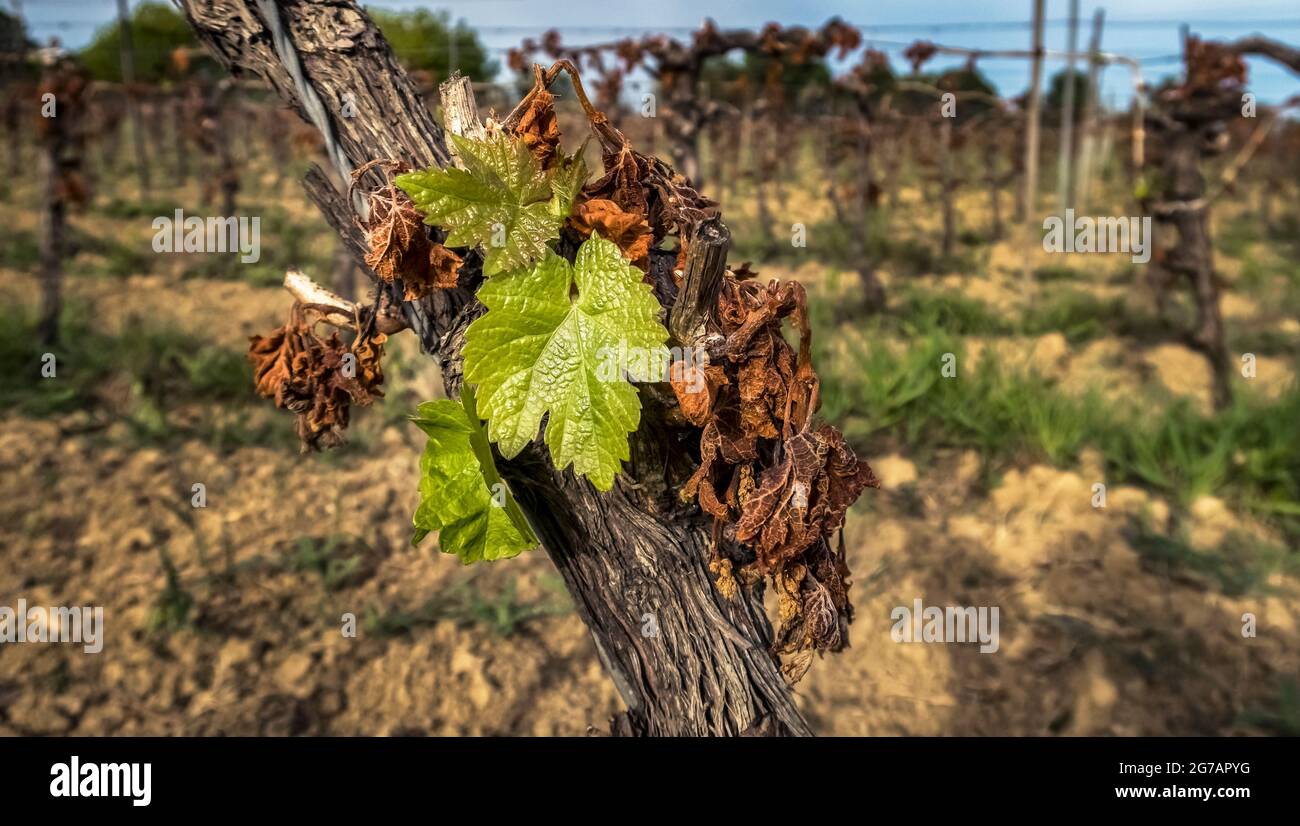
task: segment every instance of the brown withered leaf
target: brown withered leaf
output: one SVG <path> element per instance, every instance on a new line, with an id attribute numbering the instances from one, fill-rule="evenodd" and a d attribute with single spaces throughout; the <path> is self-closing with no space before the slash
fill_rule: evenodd
<path id="1" fill-rule="evenodd" d="M 269 336 L 253 335 L 250 339 L 248 358 L 253 367 L 256 392 L 263 397 L 275 399 L 276 406 L 282 407 L 283 387 L 289 378 L 293 354 L 304 346 L 297 340 L 301 332 L 290 324 L 275 329 Z"/>
<path id="2" fill-rule="evenodd" d="M 815 431 L 803 431 L 785 441 L 781 461 L 764 470 L 760 476 L 757 489 L 744 505 L 735 531 L 739 541 L 751 544 L 761 567 L 768 570 L 777 569 L 798 558 L 816 543 L 840 528 L 848 509 L 866 487 L 879 487 L 879 482 L 865 461 L 859 460 L 845 442 L 839 431 L 830 425 L 823 425 Z"/>
<path id="3" fill-rule="evenodd" d="M 354 402 L 367 406 L 376 398 L 383 398 L 383 393 L 380 387 L 384 380 L 382 364 L 387 336 L 381 333 L 374 333 L 368 336 L 360 336 L 353 342 L 351 350 L 356 359 L 353 371 L 353 376 L 345 387 Z"/>
<path id="4" fill-rule="evenodd" d="M 704 400 L 683 392 L 683 374 L 674 387 L 683 418 L 703 426 L 700 444 L 701 465 L 680 492 L 684 499 L 695 498 L 702 509 L 719 519 L 730 522 L 740 515 L 742 494 L 746 499 L 755 488 L 757 474 L 763 468 L 750 465 L 759 458 L 758 441 L 771 441 L 774 445 L 805 428 L 818 402 L 818 381 L 811 364 L 811 348 L 804 294 L 799 285 L 774 282 L 765 286 L 750 280 L 740 281 L 727 273 L 719 300 L 718 321 L 726 337 L 725 358 L 708 379 L 708 412 L 699 410 Z M 800 331 L 800 349 L 797 355 L 781 333 L 781 326 L 785 317 L 792 317 Z"/>
<path id="5" fill-rule="evenodd" d="M 765 332 L 753 341 L 754 348 L 738 366 L 738 381 L 741 404 L 741 422 L 743 431 L 750 435 L 772 439 L 781 435 L 777 425 L 778 418 L 785 405 L 787 383 L 793 372 L 793 361 L 787 348 L 778 348 L 773 343 L 774 333 Z"/>
<path id="6" fill-rule="evenodd" d="M 653 238 L 653 233 L 643 214 L 625 211 L 614 201 L 607 199 L 590 199 L 579 203 L 570 222 L 585 238 L 594 232 L 616 244 L 628 260 L 645 271 L 649 264 L 649 252 Z"/>
<path id="7" fill-rule="evenodd" d="M 853 617 L 853 611 L 848 599 L 848 571 L 842 547 L 839 552 L 832 552 L 827 541 L 820 541 L 804 556 L 801 562 L 791 562 L 772 575 L 779 599 L 778 629 L 772 653 L 784 658 L 781 670 L 792 683 L 801 678 L 810 664 L 814 653 L 841 650 L 849 645 L 849 626 Z"/>
<path id="8" fill-rule="evenodd" d="M 455 288 L 462 260 L 459 254 L 430 239 L 422 217 L 408 196 L 394 186 L 390 178 L 388 184 L 368 194 L 369 218 L 362 226 L 366 236 L 369 249 L 365 257 L 366 264 L 383 280 L 390 283 L 400 279 L 403 285 L 405 300 L 416 300 L 437 289 Z M 405 170 L 404 165 L 396 162 L 372 161 L 353 172 L 354 187 L 364 172 L 377 165 L 390 173 Z"/>
<path id="9" fill-rule="evenodd" d="M 741 402 L 741 422 L 744 433 L 765 438 L 782 438 L 805 427 L 819 404 L 819 382 L 811 363 L 811 330 L 808 322 L 805 291 L 797 282 L 771 282 L 765 287 L 752 280 L 741 281 L 727 276 L 720 298 L 719 317 L 727 342 L 728 359 L 735 367 Z M 797 356 L 781 333 L 781 322 L 789 316 L 800 332 L 800 348 Z"/>
<path id="10" fill-rule="evenodd" d="M 386 194 L 374 193 L 370 200 L 370 212 L 371 218 L 366 227 L 369 250 L 365 257 L 367 265 L 386 281 L 391 282 L 408 271 L 418 269 L 415 259 L 428 257 L 429 241 L 424 231 L 422 218 L 409 198 L 388 200 Z"/>
<path id="11" fill-rule="evenodd" d="M 248 357 L 253 367 L 256 390 L 260 395 L 273 399 L 276 406 L 296 414 L 296 431 L 305 449 L 317 450 L 343 444 L 343 431 L 348 427 L 351 403 L 367 405 L 382 394 L 383 373 L 381 365 L 386 337 L 382 334 L 361 338 L 350 348 L 343 344 L 336 331 L 327 338 L 319 337 L 305 320 L 307 309 L 295 303 L 290 321 L 267 336 L 251 336 Z"/>
<path id="12" fill-rule="evenodd" d="M 624 212 L 647 217 L 649 208 L 644 181 L 649 175 L 650 161 L 625 144 L 620 149 L 605 153 L 602 158 L 604 172 L 602 176 L 584 187 L 583 193 L 588 200 L 611 200 Z"/>
<path id="13" fill-rule="evenodd" d="M 698 426 L 703 426 L 709 419 L 713 412 L 714 402 L 719 388 L 729 383 L 724 370 L 720 365 L 695 365 L 682 361 L 674 361 L 670 366 L 669 375 L 670 383 L 677 398 L 682 415 L 688 421 Z"/>
<path id="14" fill-rule="evenodd" d="M 758 459 L 756 438 L 744 436 L 729 426 L 726 421 L 716 416 L 704 426 L 700 441 L 701 463 L 682 488 L 680 495 L 683 500 L 697 499 L 701 509 L 720 520 L 730 521 L 734 518 L 727 502 L 730 498 L 725 494 L 731 489 L 735 466 Z M 720 497 L 718 490 L 725 492 Z"/>
<path id="15" fill-rule="evenodd" d="M 520 137 L 543 169 L 549 169 L 554 163 L 557 156 L 560 139 L 560 133 L 554 107 L 554 98 L 543 86 L 534 91 L 526 109 L 522 113 L 514 129 L 516 135 Z"/>
<path id="16" fill-rule="evenodd" d="M 813 642 L 813 647 L 819 650 L 837 650 L 842 647 L 842 640 L 839 614 L 827 588 L 814 577 L 807 577 L 807 586 L 803 592 L 802 612 L 806 636 Z"/>
<path id="17" fill-rule="evenodd" d="M 868 465 L 855 455 L 838 430 L 826 424 L 813 428 L 811 420 L 819 402 L 819 382 L 811 362 L 811 337 L 804 293 L 797 285 L 772 282 L 766 285 L 726 273 L 716 318 L 726 338 L 721 380 L 710 390 L 707 413 L 697 399 L 679 387 L 687 377 L 684 366 L 674 388 L 683 417 L 696 421 L 707 414 L 700 436 L 700 465 L 681 491 L 682 498 L 695 500 L 719 524 L 733 522 L 735 540 L 753 552 L 754 560 L 738 569 L 740 577 L 770 576 L 778 596 L 779 631 L 772 652 L 782 660 L 782 673 L 792 682 L 804 676 L 816 653 L 837 650 L 847 645 L 852 609 L 848 599 L 848 569 L 842 554 L 831 553 L 828 538 L 842 527 L 847 510 L 866 487 L 880 485 Z M 797 353 L 781 332 L 787 318 L 800 333 Z"/>
<path id="18" fill-rule="evenodd" d="M 430 265 L 433 276 L 433 285 L 438 288 L 447 289 L 456 288 L 458 281 L 458 274 L 463 262 L 461 256 L 451 249 L 446 247 L 439 243 L 432 243 L 430 251 Z M 408 285 L 406 299 L 411 300 L 410 289 Z"/>

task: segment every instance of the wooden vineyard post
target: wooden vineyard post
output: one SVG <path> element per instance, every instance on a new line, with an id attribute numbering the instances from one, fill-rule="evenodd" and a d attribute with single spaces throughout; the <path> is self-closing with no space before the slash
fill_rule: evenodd
<path id="1" fill-rule="evenodd" d="M 1026 249 L 1024 254 L 1023 275 L 1027 288 L 1032 284 L 1031 258 L 1028 251 L 1037 231 L 1037 220 L 1035 212 L 1038 184 L 1039 148 L 1041 113 L 1041 96 L 1043 53 L 1043 16 L 1044 0 L 1034 0 L 1031 78 L 1027 114 L 1023 191 L 1021 202 L 1021 213 L 1024 226 Z"/>
<path id="2" fill-rule="evenodd" d="M 1100 89 L 1100 51 L 1102 31 L 1104 22 L 1104 10 L 1097 9 L 1094 16 L 1089 45 L 1087 83 L 1084 90 L 1085 96 L 1080 146 L 1075 179 L 1075 202 L 1080 210 L 1086 212 L 1088 208 L 1096 147 Z"/>
<path id="3" fill-rule="evenodd" d="M 127 0 L 117 0 L 119 28 L 122 76 L 128 114 L 131 124 L 137 171 L 140 182 L 142 197 L 148 198 L 151 187 L 150 181 L 149 158 L 145 144 L 145 137 L 140 103 L 135 85 L 135 67 L 132 34 Z"/>
<path id="4" fill-rule="evenodd" d="M 1075 122 L 1075 101 L 1076 95 L 1075 70 L 1078 24 L 1078 0 L 1071 0 L 1068 34 L 1067 62 L 1065 67 L 1061 120 L 1060 155 L 1058 162 L 1058 194 L 1060 215 L 1064 218 L 1066 209 L 1072 206 L 1074 186 L 1073 175 L 1074 170 Z"/>

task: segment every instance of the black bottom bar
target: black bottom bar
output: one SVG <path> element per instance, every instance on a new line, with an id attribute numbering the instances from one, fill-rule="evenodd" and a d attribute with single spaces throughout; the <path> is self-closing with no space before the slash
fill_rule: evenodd
<path id="1" fill-rule="evenodd" d="M 949 807 L 969 813 L 1036 812 L 1198 806 L 1220 815 L 1258 804 L 1276 806 L 1294 797 L 1296 742 L 1288 739 L 849 739 L 720 741 L 581 739 L 328 739 L 66 738 L 0 740 L 0 809 L 10 815 L 23 808 L 56 814 L 78 812 L 213 814 L 251 814 L 271 810 L 316 813 L 423 811 L 431 817 L 499 817 L 509 810 L 544 817 L 587 806 L 592 819 L 657 810 L 689 816 L 718 807 L 775 806 L 850 806 L 870 818 L 889 805 L 932 814 Z M 148 805 L 133 805 L 147 786 Z M 97 790 L 118 796 L 83 796 Z"/>

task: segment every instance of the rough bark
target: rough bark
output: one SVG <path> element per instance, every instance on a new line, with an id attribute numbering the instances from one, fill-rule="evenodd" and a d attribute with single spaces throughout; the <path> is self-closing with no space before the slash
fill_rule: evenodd
<path id="1" fill-rule="evenodd" d="M 1196 326 L 1188 335 L 1188 343 L 1206 358 L 1212 370 L 1215 406 L 1221 410 L 1232 401 L 1232 366 L 1229 360 L 1220 305 L 1220 284 L 1213 266 L 1213 247 L 1209 231 L 1209 205 L 1205 198 L 1207 187 L 1199 166 L 1208 143 L 1202 129 L 1169 118 L 1155 124 L 1154 135 L 1161 146 L 1161 203 L 1153 205 L 1156 237 L 1165 239 L 1165 253 L 1155 261 L 1149 276 L 1152 285 L 1161 293 L 1177 279 L 1185 279 L 1194 299 L 1197 313 Z"/>
<path id="2" fill-rule="evenodd" d="M 1160 174 L 1154 198 L 1144 204 L 1154 217 L 1161 246 L 1148 277 L 1163 302 L 1162 292 L 1178 279 L 1185 279 L 1194 299 L 1197 312 L 1195 328 L 1188 333 L 1188 343 L 1204 355 L 1213 369 L 1215 406 L 1221 409 L 1231 404 L 1234 365 L 1230 363 L 1220 304 L 1221 286 L 1213 265 L 1213 246 L 1209 230 L 1211 206 L 1222 188 L 1231 182 L 1269 132 L 1259 128 L 1236 159 L 1221 173 L 1218 192 L 1210 193 L 1201 166 L 1204 160 L 1218 155 L 1228 144 L 1226 124 L 1238 115 L 1245 79 L 1244 66 L 1239 77 L 1220 69 L 1223 77 L 1205 78 L 1185 35 L 1185 78 L 1183 86 L 1164 94 L 1147 118 L 1160 160 Z M 1227 54 L 1264 56 L 1300 75 L 1300 50 L 1258 35 L 1214 46 Z"/>
<path id="3" fill-rule="evenodd" d="M 680 504 L 662 482 L 665 456 L 683 449 L 660 424 L 660 411 L 649 394 L 641 428 L 634 437 L 627 475 L 609 494 L 599 495 L 588 483 L 554 469 L 535 447 L 500 468 L 565 582 L 628 709 L 611 722 L 615 733 L 671 735 L 810 734 L 768 649 L 772 634 L 757 597 L 747 596 L 729 602 L 714 590 L 706 565 L 711 533 L 697 512 Z M 229 68 L 260 76 L 322 132 L 331 161 L 342 175 L 373 158 L 394 158 L 416 167 L 450 163 L 443 136 L 382 36 L 353 2 L 186 0 L 181 5 L 202 42 Z M 439 359 L 449 393 L 458 391 L 461 372 L 459 353 L 465 327 L 482 309 L 466 290 L 450 290 L 401 307 L 425 349 Z M 344 197 L 318 171 L 307 179 L 308 191 L 357 258 L 365 252 Z M 350 93 L 355 117 L 340 117 L 343 94 Z M 401 293 L 385 287 L 396 304 Z"/>

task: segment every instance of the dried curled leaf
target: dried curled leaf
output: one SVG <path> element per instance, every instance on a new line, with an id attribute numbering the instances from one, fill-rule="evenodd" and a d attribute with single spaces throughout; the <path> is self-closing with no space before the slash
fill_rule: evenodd
<path id="1" fill-rule="evenodd" d="M 719 388 L 729 383 L 724 369 L 718 365 L 699 365 L 689 364 L 683 361 L 675 361 L 670 365 L 669 376 L 671 386 L 677 398 L 682 415 L 689 422 L 698 426 L 706 425 L 711 415 Z"/>
<path id="2" fill-rule="evenodd" d="M 641 155 L 624 142 L 621 146 L 608 148 L 602 157 L 604 174 L 582 190 L 588 200 L 610 200 L 625 212 L 646 217 L 653 234 L 651 245 L 674 233 L 680 238 L 688 237 L 693 226 L 718 214 L 717 203 L 704 197 L 694 190 L 686 179 L 660 160 Z"/>
<path id="3" fill-rule="evenodd" d="M 289 323 L 264 336 L 250 336 L 249 361 L 253 366 L 255 386 L 261 396 L 273 399 L 276 407 L 296 413 L 296 431 L 305 449 L 317 450 L 341 445 L 344 441 L 343 432 L 348 427 L 351 402 L 367 406 L 377 397 L 382 397 L 383 374 L 381 364 L 386 336 L 379 334 L 361 338 L 350 348 L 343 344 L 336 331 L 327 338 L 319 337 L 306 321 L 304 307 L 295 303 Z"/>
<path id="4" fill-rule="evenodd" d="M 405 300 L 415 300 L 437 289 L 455 288 L 462 259 L 456 252 L 430 239 L 423 223 L 423 217 L 409 197 L 395 187 L 391 181 L 386 186 L 369 193 L 369 219 L 363 225 L 369 249 L 365 257 L 366 264 L 381 278 L 388 283 L 401 279 Z M 368 169 L 368 165 L 354 172 L 354 182 Z M 390 164 L 391 168 L 402 169 L 400 165 Z"/>
<path id="5" fill-rule="evenodd" d="M 810 666 L 813 652 L 836 651 L 848 646 L 848 628 L 853 616 L 852 606 L 848 599 L 849 573 L 842 548 L 837 552 L 831 552 L 828 542 L 822 541 L 809 550 L 801 562 L 788 564 L 773 575 L 779 601 L 779 627 L 773 652 L 786 658 L 782 665 L 782 672 L 791 683 L 799 681 Z"/>
<path id="6" fill-rule="evenodd" d="M 554 97 L 544 88 L 538 88 L 522 113 L 514 131 L 531 153 L 542 169 L 549 169 L 554 163 L 557 157 L 560 135 L 554 105 Z"/>
<path id="7" fill-rule="evenodd" d="M 739 378 L 743 433 L 766 438 L 778 438 L 778 422 L 783 436 L 806 427 L 819 402 L 819 382 L 811 363 L 811 333 L 807 313 L 805 291 L 797 282 L 772 282 L 763 288 L 753 281 L 728 281 L 724 285 L 720 311 L 724 333 L 728 334 L 727 351 L 729 361 L 736 365 Z M 791 317 L 800 333 L 800 345 L 797 357 L 781 332 L 781 321 Z"/>
<path id="8" fill-rule="evenodd" d="M 645 182 L 649 176 L 650 161 L 624 144 L 619 150 L 605 153 L 602 158 L 604 172 L 601 177 L 584 187 L 583 194 L 588 200 L 608 200 L 613 202 L 624 212 L 647 216 L 649 207 Z"/>
<path id="9" fill-rule="evenodd" d="M 463 263 L 462 257 L 453 250 L 435 242 L 431 247 L 429 259 L 435 287 L 446 289 L 457 287 L 459 271 Z M 411 300 L 410 290 L 408 286 L 406 299 Z"/>
<path id="10" fill-rule="evenodd" d="M 753 561 L 737 569 L 741 579 L 771 576 L 778 595 L 779 629 L 775 652 L 784 657 L 783 672 L 794 682 L 809 668 L 813 652 L 835 650 L 847 645 L 852 610 L 848 600 L 848 570 L 841 556 L 830 553 L 828 538 L 842 526 L 847 510 L 866 487 L 879 486 L 869 466 L 855 455 L 838 430 L 826 424 L 814 428 L 811 419 L 819 404 L 819 382 L 811 362 L 811 337 L 803 289 L 794 283 L 760 285 L 744 266 L 739 273 L 726 273 L 716 317 L 726 339 L 722 363 L 700 367 L 674 364 L 670 377 L 684 419 L 702 425 L 699 466 L 680 492 L 721 523 L 735 523 L 735 539 L 753 552 Z M 800 333 L 797 352 L 783 336 L 782 324 L 789 318 Z"/>
<path id="11" fill-rule="evenodd" d="M 583 237 L 588 237 L 594 232 L 615 243 L 630 262 L 644 271 L 648 269 L 650 248 L 654 235 L 644 215 L 624 211 L 615 202 L 605 199 L 591 199 L 579 204 L 571 220 L 572 225 Z"/>
<path id="12" fill-rule="evenodd" d="M 701 464 L 682 490 L 683 497 L 696 497 L 702 509 L 720 519 L 733 522 L 739 514 L 737 466 L 757 460 L 759 440 L 780 440 L 806 428 L 819 402 L 819 384 L 811 363 L 811 343 L 803 289 L 795 283 L 761 285 L 751 280 L 739 281 L 728 273 L 720 296 L 718 318 L 727 340 L 724 372 L 709 382 L 713 387 L 710 412 L 702 414 L 695 399 L 690 399 L 675 385 L 683 416 L 696 423 L 706 419 L 700 442 Z M 781 333 L 781 323 L 785 317 L 793 317 L 801 335 L 798 356 Z"/>
<path id="13" fill-rule="evenodd" d="M 762 471 L 757 488 L 744 504 L 736 529 L 736 538 L 753 546 L 761 569 L 773 569 L 799 557 L 815 543 L 841 528 L 848 509 L 866 487 L 879 487 L 879 483 L 867 463 L 860 461 L 845 442 L 841 433 L 831 425 L 823 425 L 815 431 L 804 431 L 785 441 L 782 461 Z"/>

